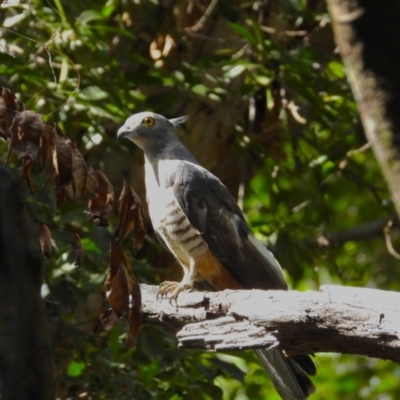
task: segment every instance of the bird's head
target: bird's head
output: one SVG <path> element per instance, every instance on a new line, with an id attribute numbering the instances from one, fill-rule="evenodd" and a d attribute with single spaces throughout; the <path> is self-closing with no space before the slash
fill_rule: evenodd
<path id="1" fill-rule="evenodd" d="M 186 116 L 169 120 L 161 115 L 150 112 L 142 112 L 129 117 L 124 124 L 118 131 L 118 138 L 126 138 L 134 142 L 139 147 L 146 152 L 155 150 L 158 148 L 162 148 L 174 138 L 176 138 L 176 131 L 179 125 L 185 122 L 187 118 Z"/>

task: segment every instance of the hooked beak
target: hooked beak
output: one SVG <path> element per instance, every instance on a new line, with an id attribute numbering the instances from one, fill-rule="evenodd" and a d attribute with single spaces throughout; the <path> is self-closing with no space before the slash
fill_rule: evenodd
<path id="1" fill-rule="evenodd" d="M 118 129 L 117 137 L 118 139 L 125 138 L 130 132 L 129 128 L 124 125 Z"/>

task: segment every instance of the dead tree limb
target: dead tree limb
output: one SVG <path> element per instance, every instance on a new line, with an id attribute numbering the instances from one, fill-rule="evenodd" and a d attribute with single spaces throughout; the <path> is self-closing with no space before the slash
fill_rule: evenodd
<path id="1" fill-rule="evenodd" d="M 253 290 L 237 291 L 180 293 L 177 304 L 170 304 L 169 300 L 156 301 L 157 287 L 141 284 L 143 320 L 148 323 L 183 328 L 177 335 L 180 347 L 220 351 L 229 351 L 267 347 L 278 347 L 290 354 L 329 352 L 356 354 L 400 362 L 400 293 L 363 288 L 336 286 L 322 286 L 319 292 L 311 291 L 304 292 L 292 291 L 267 291 Z"/>

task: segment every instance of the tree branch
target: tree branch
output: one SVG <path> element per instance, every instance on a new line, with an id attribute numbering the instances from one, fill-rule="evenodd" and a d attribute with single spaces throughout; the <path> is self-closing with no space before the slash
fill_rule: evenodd
<path id="1" fill-rule="evenodd" d="M 307 238 L 301 241 L 302 245 L 321 248 L 330 248 L 342 246 L 344 244 L 349 241 L 362 241 L 380 238 L 384 239 L 384 228 L 388 225 L 389 221 L 393 221 L 393 228 L 399 229 L 399 224 L 398 216 L 394 215 L 391 217 L 378 219 L 355 226 L 345 231 L 328 232 L 320 234 L 319 236 Z"/>
<path id="2" fill-rule="evenodd" d="M 289 354 L 332 352 L 363 355 L 400 362 L 400 293 L 362 288 L 336 286 L 321 286 L 320 292 L 276 291 L 245 290 L 241 291 L 205 292 L 184 292 L 179 295 L 177 305 L 171 304 L 168 300 L 156 301 L 157 287 L 141 284 L 143 321 L 148 323 L 183 328 L 177 335 L 180 348 L 199 348 L 207 350 L 228 351 L 266 347 L 275 347 L 283 349 Z"/>

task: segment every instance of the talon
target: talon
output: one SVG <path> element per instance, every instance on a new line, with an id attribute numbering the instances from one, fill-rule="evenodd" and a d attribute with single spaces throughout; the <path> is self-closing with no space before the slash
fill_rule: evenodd
<path id="1" fill-rule="evenodd" d="M 176 308 L 177 306 L 177 297 L 173 297 L 172 294 L 170 298 L 169 297 L 169 302 L 172 307 L 174 305 L 173 302 L 175 302 L 175 306 Z"/>
<path id="2" fill-rule="evenodd" d="M 169 295 L 170 292 L 174 291 L 174 289 L 180 284 L 177 282 L 165 281 L 160 284 L 159 289 L 157 293 L 156 298 L 158 301 L 161 297 L 161 300 L 171 297 Z"/>
<path id="3" fill-rule="evenodd" d="M 162 299 L 169 299 L 171 306 L 174 300 L 176 307 L 177 305 L 177 299 L 180 293 L 185 290 L 192 291 L 194 290 L 192 282 L 188 282 L 182 283 L 166 281 L 160 284 L 159 289 L 156 296 L 157 300 L 161 298 Z"/>

